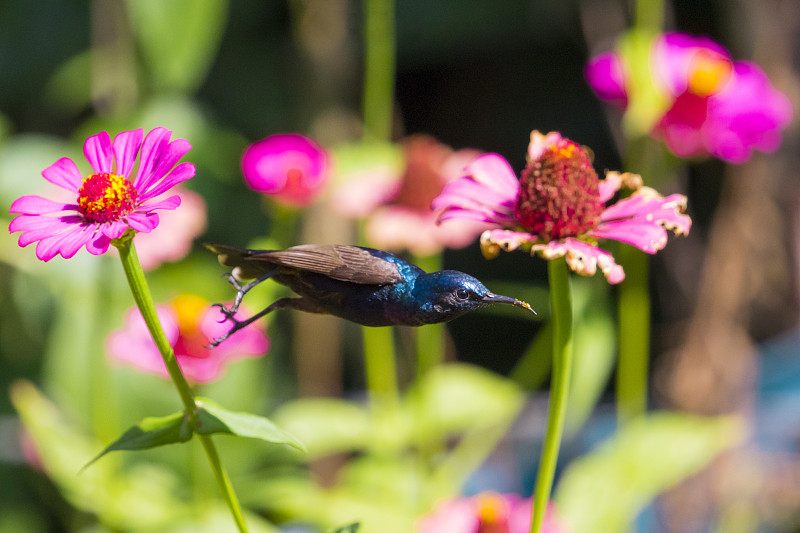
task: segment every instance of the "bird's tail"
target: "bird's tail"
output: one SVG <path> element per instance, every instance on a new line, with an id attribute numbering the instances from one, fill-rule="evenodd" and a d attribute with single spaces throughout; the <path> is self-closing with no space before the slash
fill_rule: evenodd
<path id="1" fill-rule="evenodd" d="M 233 268 L 233 274 L 237 279 L 242 280 L 252 279 L 260 277 L 272 271 L 275 267 L 275 265 L 262 261 L 253 261 L 249 260 L 253 255 L 264 252 L 264 250 L 255 250 L 238 248 L 226 245 L 211 243 L 204 243 L 205 247 L 216 254 L 220 263 Z"/>

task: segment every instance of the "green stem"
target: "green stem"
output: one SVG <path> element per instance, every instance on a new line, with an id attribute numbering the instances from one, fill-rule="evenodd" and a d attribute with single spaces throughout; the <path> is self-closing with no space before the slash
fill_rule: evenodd
<path id="1" fill-rule="evenodd" d="M 395 59 L 395 12 L 394 0 L 363 0 L 363 9 L 365 29 L 364 41 L 365 55 L 363 104 L 364 138 L 386 141 L 391 138 L 392 126 Z"/>
<path id="2" fill-rule="evenodd" d="M 445 357 L 445 346 L 446 326 L 442 324 L 432 324 L 416 329 L 416 354 L 417 378 L 424 376 L 428 371 L 442 363 Z M 434 272 L 442 269 L 442 254 L 438 253 L 428 256 L 419 256 L 414 259 L 414 263 L 427 272 Z"/>
<path id="3" fill-rule="evenodd" d="M 550 497 L 564 426 L 569 386 L 571 375 L 573 355 L 572 324 L 572 315 L 568 268 L 564 257 L 547 262 L 550 288 L 553 331 L 553 367 L 547 429 L 543 445 L 537 477 L 533 502 L 531 533 L 538 533 L 544 518 Z"/>
<path id="4" fill-rule="evenodd" d="M 371 401 L 385 407 L 396 407 L 399 403 L 399 394 L 398 390 L 393 333 L 393 327 L 363 327 L 365 362 L 365 378 Z"/>
<path id="5" fill-rule="evenodd" d="M 144 319 L 150 333 L 164 361 L 169 375 L 179 394 L 187 416 L 194 418 L 196 406 L 191 389 L 178 364 L 173 350 L 160 323 L 152 296 L 134 246 L 132 233 L 127 233 L 122 237 L 113 241 L 119 252 L 125 274 L 135 301 Z M 231 512 L 240 532 L 246 533 L 247 529 L 240 506 L 211 438 L 204 435 L 198 435 L 210 462 L 222 494 Z"/>
<path id="6" fill-rule="evenodd" d="M 663 26 L 664 12 L 663 2 L 660 0 L 636 0 L 634 7 L 634 24 L 636 28 L 643 30 L 651 30 L 655 32 L 661 31 Z"/>
<path id="7" fill-rule="evenodd" d="M 619 263 L 625 267 L 626 279 L 620 284 L 618 293 L 619 353 L 616 384 L 617 415 L 619 424 L 623 424 L 645 414 L 647 407 L 647 398 L 650 330 L 650 301 L 648 287 L 648 258 L 646 254 L 631 246 L 622 245 L 619 249 Z"/>

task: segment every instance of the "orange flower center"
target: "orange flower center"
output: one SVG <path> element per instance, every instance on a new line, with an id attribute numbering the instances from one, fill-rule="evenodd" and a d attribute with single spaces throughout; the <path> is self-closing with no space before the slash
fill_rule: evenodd
<path id="1" fill-rule="evenodd" d="M 689 88 L 689 92 L 698 96 L 705 97 L 717 93 L 724 85 L 732 74 L 732 65 L 730 60 L 716 53 L 706 50 L 699 50 L 693 57 L 690 65 Z"/>
<path id="2" fill-rule="evenodd" d="M 179 336 L 173 348 L 176 354 L 200 358 L 211 357 L 212 351 L 207 348 L 209 341 L 202 333 L 199 328 L 199 322 L 202 314 L 208 307 L 208 302 L 200 296 L 189 294 L 182 294 L 173 299 L 171 304 L 178 322 Z"/>
<path id="3" fill-rule="evenodd" d="M 115 221 L 120 219 L 132 211 L 136 204 L 137 192 L 132 183 L 122 176 L 108 173 L 100 173 L 91 175 L 84 179 L 78 197 L 79 212 L 89 221 L 95 223 L 102 223 Z"/>
<path id="4" fill-rule="evenodd" d="M 520 180 L 520 191 L 515 208 L 516 217 L 526 229 L 545 241 L 580 235 L 595 227 L 598 223 L 604 207 L 598 196 L 599 179 L 592 166 L 590 157 L 586 150 L 577 144 L 567 139 L 562 139 L 549 145 L 537 159 L 530 161 L 522 173 Z"/>
<path id="5" fill-rule="evenodd" d="M 476 513 L 480 523 L 477 533 L 507 533 L 508 529 L 508 510 L 504 501 L 500 495 L 491 492 L 477 495 L 474 501 L 476 506 Z"/>

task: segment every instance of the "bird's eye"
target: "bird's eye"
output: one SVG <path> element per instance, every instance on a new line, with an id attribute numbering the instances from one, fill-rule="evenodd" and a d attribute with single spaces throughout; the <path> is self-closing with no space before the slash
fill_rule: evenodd
<path id="1" fill-rule="evenodd" d="M 461 300 L 465 300 L 469 298 L 469 293 L 466 289 L 460 288 L 458 289 L 457 289 L 455 293 L 457 298 Z"/>

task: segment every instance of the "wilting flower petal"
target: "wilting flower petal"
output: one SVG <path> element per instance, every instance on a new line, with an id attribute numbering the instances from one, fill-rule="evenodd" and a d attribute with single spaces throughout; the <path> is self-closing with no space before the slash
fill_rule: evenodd
<path id="1" fill-rule="evenodd" d="M 189 143 L 179 139 L 167 145 L 171 132 L 163 128 L 155 128 L 142 142 L 143 130 L 138 130 L 119 133 L 112 142 L 106 131 L 90 137 L 84 143 L 84 153 L 94 172 L 83 180 L 76 164 L 68 158 L 62 158 L 41 173 L 46 180 L 74 193 L 76 203 L 62 203 L 31 195 L 19 198 L 12 204 L 10 212 L 19 214 L 8 227 L 11 233 L 22 231 L 18 245 L 23 246 L 39 241 L 36 252 L 38 258 L 46 262 L 59 254 L 65 258 L 72 257 L 83 245 L 92 254 L 98 255 L 106 252 L 112 239 L 119 238 L 129 227 L 139 232 L 150 232 L 158 225 L 159 217 L 154 211 L 160 209 L 174 209 L 178 204 L 175 197 L 159 202 L 146 202 L 165 192 L 177 183 L 195 175 L 195 167 L 190 163 L 181 163 L 169 174 L 171 168 L 189 148 Z M 130 177 L 140 148 L 142 157 L 136 177 Z M 179 147 L 170 151 L 172 145 Z"/>
<path id="2" fill-rule="evenodd" d="M 481 250 L 489 260 L 503 251 L 521 249 L 548 259 L 564 257 L 572 270 L 583 275 L 594 275 L 599 267 L 610 283 L 620 283 L 625 277 L 622 267 L 615 262 L 611 254 L 597 246 L 597 238 L 612 239 L 631 244 L 649 253 L 662 249 L 666 243 L 668 229 L 677 234 L 688 234 L 692 220 L 682 212 L 686 209 L 686 197 L 676 194 L 663 198 L 653 189 L 643 187 L 641 178 L 635 174 L 609 172 L 604 180 L 600 180 L 591 166 L 589 154 L 580 146 L 556 133 L 544 135 L 534 130 L 528 152 L 528 164 L 523 171 L 512 198 L 496 194 L 499 189 L 508 193 L 513 189 L 508 183 L 510 165 L 494 153 L 480 158 L 492 164 L 481 164 L 484 171 L 478 181 L 470 165 L 462 178 L 450 184 L 433 203 L 440 209 L 439 219 L 464 218 L 491 223 L 496 227 L 481 234 Z M 635 191 L 629 197 L 607 206 L 622 186 Z"/>

